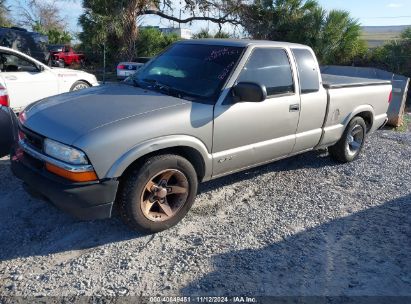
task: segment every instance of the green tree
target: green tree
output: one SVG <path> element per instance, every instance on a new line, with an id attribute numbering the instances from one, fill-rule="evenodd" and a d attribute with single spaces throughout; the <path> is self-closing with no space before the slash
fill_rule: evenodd
<path id="1" fill-rule="evenodd" d="M 155 28 L 142 28 L 140 30 L 139 37 L 137 41 L 137 52 L 138 56 L 145 57 L 152 57 L 158 54 L 168 46 L 174 42 L 180 39 L 176 34 L 163 34 L 159 29 Z"/>
<path id="2" fill-rule="evenodd" d="M 135 55 L 138 50 L 138 42 L 139 30 L 137 21 L 141 16 L 148 15 L 156 15 L 175 22 L 185 24 L 200 20 L 207 20 L 221 25 L 227 23 L 233 23 L 238 24 L 238 21 L 234 15 L 232 10 L 238 8 L 238 5 L 230 5 L 237 0 L 185 0 L 182 7 L 171 0 L 83 0 L 84 13 L 80 17 L 79 22 L 84 31 L 79 36 L 85 47 L 87 45 L 93 48 L 103 44 L 107 46 L 108 56 L 112 59 L 131 60 Z M 176 17 L 176 11 L 180 11 L 183 7 L 190 16 L 186 18 Z"/>
<path id="3" fill-rule="evenodd" d="M 35 23 L 37 24 L 33 25 L 33 30 L 36 32 L 43 34 L 47 36 L 50 44 L 70 44 L 73 38 L 71 34 L 70 33 L 59 28 L 51 28 L 47 29 L 43 27 L 40 23 Z"/>
<path id="4" fill-rule="evenodd" d="M 192 38 L 195 39 L 211 38 L 214 37 L 210 33 L 208 29 L 201 29 L 201 30 L 193 35 Z"/>
<path id="5" fill-rule="evenodd" d="M 285 41 L 306 44 L 313 48 L 322 64 L 343 64 L 350 63 L 354 57 L 366 52 L 365 43 L 360 39 L 361 31 L 358 21 L 350 17 L 349 13 L 345 11 L 333 10 L 327 12 L 314 0 L 256 0 L 250 4 L 243 4 L 239 14 L 240 19 L 247 33 L 254 39 L 263 39 L 279 41 Z"/>
<path id="6" fill-rule="evenodd" d="M 360 64 L 367 66 L 372 66 L 376 67 L 409 77 L 411 77 L 411 26 L 402 32 L 399 40 L 395 40 L 383 46 L 374 49 L 369 52 L 365 58 Z"/>
<path id="7" fill-rule="evenodd" d="M 222 31 L 221 30 L 214 34 L 210 33 L 208 29 L 203 28 L 200 31 L 193 35 L 194 40 L 195 39 L 210 38 L 230 38 L 231 36 L 229 33 Z"/>

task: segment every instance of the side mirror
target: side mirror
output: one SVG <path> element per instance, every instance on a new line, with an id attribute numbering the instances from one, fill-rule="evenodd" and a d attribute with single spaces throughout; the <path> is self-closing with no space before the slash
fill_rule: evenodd
<path id="1" fill-rule="evenodd" d="M 40 72 L 41 72 L 45 71 L 45 67 L 43 65 L 39 65 L 38 68 Z"/>
<path id="2" fill-rule="evenodd" d="M 267 93 L 266 88 L 265 86 L 260 84 L 249 82 L 240 82 L 235 85 L 232 90 L 235 101 L 238 102 L 244 101 L 245 102 L 260 102 L 264 101 L 267 97 Z"/>

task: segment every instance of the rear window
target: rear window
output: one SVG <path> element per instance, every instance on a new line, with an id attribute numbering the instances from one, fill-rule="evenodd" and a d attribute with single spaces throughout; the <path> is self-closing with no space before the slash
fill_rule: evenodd
<path id="1" fill-rule="evenodd" d="M 291 93 L 294 92 L 294 86 L 292 73 L 290 63 L 286 51 L 283 49 L 269 48 L 256 48 L 253 52 L 241 73 L 238 80 L 240 82 L 253 82 L 261 84 L 266 87 L 268 96 Z"/>
<path id="2" fill-rule="evenodd" d="M 301 94 L 305 94 L 319 91 L 319 81 L 318 66 L 314 57 L 310 51 L 306 49 L 291 49 L 296 59 L 299 76 L 301 89 Z"/>

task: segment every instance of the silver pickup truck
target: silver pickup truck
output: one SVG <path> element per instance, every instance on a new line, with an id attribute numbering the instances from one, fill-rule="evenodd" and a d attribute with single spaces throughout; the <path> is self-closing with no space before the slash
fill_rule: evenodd
<path id="1" fill-rule="evenodd" d="M 111 217 L 113 207 L 117 207 L 121 216 L 131 227 L 145 231 L 158 232 L 174 225 L 184 217 L 194 202 L 197 191 L 198 183 L 315 149 L 328 148 L 331 156 L 342 163 L 355 160 L 361 152 L 367 134 L 385 125 L 392 89 L 391 82 L 321 75 L 315 55 L 308 46 L 279 42 L 240 40 L 205 40 L 178 41 L 149 62 L 124 83 L 103 86 L 41 100 L 27 107 L 19 117 L 18 137 L 11 156 L 13 173 L 32 189 L 66 211 L 82 219 L 98 219 Z"/>

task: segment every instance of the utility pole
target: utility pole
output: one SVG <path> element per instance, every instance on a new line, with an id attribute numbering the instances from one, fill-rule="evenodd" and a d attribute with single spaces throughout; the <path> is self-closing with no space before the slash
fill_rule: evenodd
<path id="1" fill-rule="evenodd" d="M 103 84 L 105 84 L 106 80 L 106 45 L 104 41 L 103 46 Z"/>

